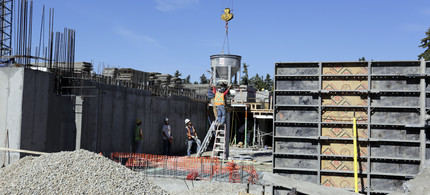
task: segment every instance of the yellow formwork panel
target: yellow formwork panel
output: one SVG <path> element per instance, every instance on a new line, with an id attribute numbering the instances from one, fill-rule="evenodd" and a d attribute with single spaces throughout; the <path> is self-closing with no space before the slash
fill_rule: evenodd
<path id="1" fill-rule="evenodd" d="M 323 127 L 321 132 L 322 134 L 321 136 L 327 137 L 340 138 L 353 138 L 353 131 L 351 127 Z M 366 128 L 357 128 L 358 138 L 368 138 L 368 132 Z"/>
<path id="2" fill-rule="evenodd" d="M 368 72 L 367 63 L 365 66 L 364 64 L 361 66 L 357 64 L 356 65 L 344 64 L 330 64 L 332 65 L 327 65 L 323 66 L 323 74 L 326 75 L 363 75 L 368 74 Z"/>
<path id="3" fill-rule="evenodd" d="M 354 148 L 353 150 L 353 145 L 352 143 L 348 144 L 344 143 L 338 143 L 332 142 L 334 143 L 322 144 L 321 149 L 321 153 L 324 155 L 340 155 L 353 156 Z M 359 151 L 360 157 L 363 157 L 367 155 L 367 147 L 365 143 L 361 143 L 359 146 Z"/>
<path id="4" fill-rule="evenodd" d="M 322 89 L 325 90 L 367 90 L 368 88 L 368 84 L 367 80 L 323 80 L 322 83 Z"/>
<path id="5" fill-rule="evenodd" d="M 329 111 L 324 111 L 322 115 L 322 122 L 327 122 L 348 123 L 352 123 L 353 121 L 353 117 L 355 116 L 357 120 L 357 123 L 366 123 L 367 121 L 367 112 L 363 111 L 343 110 L 327 110 Z"/>
<path id="6" fill-rule="evenodd" d="M 326 105 L 343 106 L 366 106 L 367 104 L 367 98 L 363 99 L 361 96 L 345 95 L 330 95 L 322 98 L 322 105 Z"/>
<path id="7" fill-rule="evenodd" d="M 354 189 L 354 177 L 334 176 L 329 175 L 331 176 L 322 175 L 321 178 L 321 185 L 329 187 L 343 188 L 350 189 Z M 362 176 L 360 177 L 359 178 L 358 185 L 360 190 L 361 190 L 363 185 L 364 187 L 367 185 L 367 181 L 366 176 Z"/>
<path id="8" fill-rule="evenodd" d="M 323 170 L 327 170 L 346 171 L 354 171 L 353 160 L 322 160 L 321 163 L 321 169 Z M 361 171 L 367 171 L 367 162 L 359 161 L 358 166 L 358 170 Z"/>

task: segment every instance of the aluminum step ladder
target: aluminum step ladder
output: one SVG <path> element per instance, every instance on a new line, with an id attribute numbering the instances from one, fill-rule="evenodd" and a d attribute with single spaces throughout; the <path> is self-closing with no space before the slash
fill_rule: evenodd
<path id="1" fill-rule="evenodd" d="M 215 131 L 216 123 L 217 122 L 213 121 L 206 135 L 202 144 L 201 145 L 200 149 L 197 153 L 196 156 L 199 157 L 206 151 L 209 144 Z"/>
<path id="2" fill-rule="evenodd" d="M 215 139 L 212 152 L 212 157 L 217 157 L 221 159 L 226 159 L 225 146 L 226 142 L 225 137 L 226 130 L 226 126 L 225 124 L 221 126 L 221 129 L 219 125 L 216 126 L 215 135 Z"/>

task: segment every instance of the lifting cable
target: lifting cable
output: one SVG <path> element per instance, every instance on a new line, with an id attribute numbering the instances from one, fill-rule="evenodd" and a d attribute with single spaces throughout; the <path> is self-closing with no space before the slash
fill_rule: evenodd
<path id="1" fill-rule="evenodd" d="M 227 7 L 232 7 L 233 5 L 233 0 L 227 0 L 228 2 L 228 3 L 223 0 L 222 7 L 223 5 L 224 10 L 224 14 L 221 15 L 221 19 L 224 21 L 225 21 L 225 34 L 223 43 L 222 50 L 221 54 L 224 54 L 224 49 L 227 42 L 227 46 L 228 54 L 230 54 L 229 44 L 228 31 L 229 26 L 228 22 L 233 19 L 233 14 L 231 13 L 231 9 Z"/>

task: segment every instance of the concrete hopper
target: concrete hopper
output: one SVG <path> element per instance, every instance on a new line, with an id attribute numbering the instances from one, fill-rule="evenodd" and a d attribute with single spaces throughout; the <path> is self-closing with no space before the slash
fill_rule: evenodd
<path id="1" fill-rule="evenodd" d="M 214 81 L 219 83 L 221 82 L 229 84 L 231 83 L 231 78 L 239 71 L 241 64 L 241 56 L 236 55 L 224 54 L 216 54 L 218 55 L 214 55 L 210 56 L 211 62 L 211 69 L 214 74 L 213 75 L 213 79 Z"/>

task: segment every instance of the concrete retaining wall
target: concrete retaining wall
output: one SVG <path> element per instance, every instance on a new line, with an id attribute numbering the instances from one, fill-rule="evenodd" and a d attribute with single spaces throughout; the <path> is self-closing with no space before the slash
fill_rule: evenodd
<path id="1" fill-rule="evenodd" d="M 163 150 L 161 128 L 165 117 L 170 118 L 173 135 L 175 139 L 172 145 L 172 154 L 186 154 L 184 121 L 187 117 L 193 122 L 202 141 L 207 132 L 206 117 L 206 103 L 191 100 L 185 97 L 177 96 L 164 97 L 152 96 L 149 92 L 141 90 L 92 82 L 85 83 L 94 86 L 95 97 L 86 97 L 83 102 L 81 148 L 96 152 L 102 152 L 107 155 L 111 152 L 129 152 L 133 144 L 134 137 L 133 132 L 136 119 L 142 119 L 144 132 L 144 153 L 161 154 Z M 75 97 L 58 96 L 55 90 L 57 88 L 54 74 L 17 67 L 0 67 L 0 147 L 5 147 L 6 130 L 9 131 L 8 148 L 31 150 L 46 152 L 55 152 L 75 149 L 76 133 L 75 114 Z M 9 154 L 11 164 L 20 158 L 20 153 L 7 153 L 5 160 L 4 152 L 0 150 L 0 167 L 4 161 L 9 162 Z"/>
<path id="2" fill-rule="evenodd" d="M 162 154 L 163 149 L 162 134 L 161 130 L 165 116 L 169 118 L 174 140 L 172 144 L 172 153 L 177 154 L 185 154 L 186 150 L 185 143 L 185 126 L 184 121 L 187 117 L 192 121 L 202 142 L 207 131 L 206 122 L 206 103 L 202 102 L 192 101 L 189 98 L 177 96 L 165 97 L 151 96 L 148 92 L 140 90 L 97 83 L 91 83 L 97 86 L 98 92 L 97 97 L 84 99 L 83 107 L 82 134 L 81 147 L 91 151 L 107 153 L 114 152 L 130 152 L 133 146 L 135 122 L 137 118 L 143 120 L 144 142 L 144 153 Z"/>

